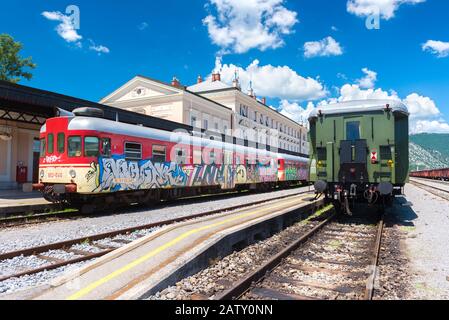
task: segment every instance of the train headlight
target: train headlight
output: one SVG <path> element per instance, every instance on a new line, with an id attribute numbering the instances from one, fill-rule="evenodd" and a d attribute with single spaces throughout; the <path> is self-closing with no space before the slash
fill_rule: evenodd
<path id="1" fill-rule="evenodd" d="M 390 159 L 387 163 L 390 168 L 393 168 L 394 164 L 395 163 L 391 160 Z"/>
<path id="2" fill-rule="evenodd" d="M 76 177 L 76 171 L 72 169 L 72 171 L 71 169 L 69 173 L 71 177 L 73 179 L 77 178 Z"/>
<path id="3" fill-rule="evenodd" d="M 45 173 L 44 170 L 41 170 L 40 173 L 40 178 L 44 178 Z"/>

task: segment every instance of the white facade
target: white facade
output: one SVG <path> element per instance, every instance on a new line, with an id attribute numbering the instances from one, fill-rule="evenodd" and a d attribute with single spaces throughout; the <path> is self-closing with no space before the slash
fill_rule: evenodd
<path id="1" fill-rule="evenodd" d="M 258 100 L 254 96 L 243 93 L 238 87 L 238 83 L 233 87 L 221 82 L 219 74 L 214 74 L 212 80 L 204 81 L 199 80 L 197 84 L 186 88 L 180 85 L 176 79 L 169 85 L 149 78 L 138 76 L 133 79 L 100 101 L 101 103 L 128 110 L 193 126 L 199 128 L 218 132 L 255 142 L 303 154 L 309 155 L 309 148 L 307 140 L 307 128 L 295 122 Z"/>

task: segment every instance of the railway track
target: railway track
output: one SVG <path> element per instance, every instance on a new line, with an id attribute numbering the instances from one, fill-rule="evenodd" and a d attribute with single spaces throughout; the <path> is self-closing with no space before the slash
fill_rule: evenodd
<path id="1" fill-rule="evenodd" d="M 383 217 L 378 221 L 369 221 L 365 218 L 338 216 L 334 213 L 322 221 L 315 221 L 313 227 L 305 234 L 294 241 L 255 270 L 217 295 L 212 298 L 219 300 L 231 300 L 235 299 L 250 300 L 256 299 L 269 300 L 298 300 L 359 299 L 372 300 L 375 291 L 378 268 L 378 262 L 384 225 Z"/>
<path id="2" fill-rule="evenodd" d="M 449 200 L 449 190 L 447 189 L 440 188 L 433 185 L 428 184 L 418 181 L 415 179 L 411 180 L 410 179 L 410 184 L 411 184 L 426 191 L 430 193 L 446 200 Z"/>
<path id="3" fill-rule="evenodd" d="M 29 248 L 12 252 L 0 254 L 0 262 L 7 264 L 9 259 L 18 259 L 30 257 L 38 259 L 44 263 L 37 268 L 19 271 L 0 276 L 0 282 L 13 278 L 18 278 L 24 276 L 55 269 L 69 265 L 94 259 L 105 255 L 127 244 L 144 236 L 156 228 L 188 220 L 195 219 L 212 215 L 251 207 L 275 201 L 280 201 L 306 194 L 313 194 L 309 191 L 304 191 L 289 195 L 281 196 L 269 199 L 261 200 L 244 204 L 205 212 L 198 214 L 158 222 L 94 235 L 66 241 L 47 244 L 42 246 Z M 57 251 L 71 256 L 67 259 L 62 259 L 55 254 Z M 81 250 L 79 246 L 83 247 Z"/>
<path id="4" fill-rule="evenodd" d="M 109 215 L 112 213 L 110 212 L 100 211 L 94 214 L 82 214 L 79 210 L 62 206 L 52 212 L 36 212 L 29 214 L 8 214 L 6 217 L 0 218 L 0 228 L 5 228 L 56 221 L 61 221 L 79 219 L 89 217 L 99 217 Z M 206 195 L 200 196 L 184 197 L 173 200 L 164 200 L 154 206 L 154 208 L 173 205 L 183 205 L 202 200 L 209 201 L 217 199 L 224 199 L 241 196 L 249 194 L 249 191 L 240 192 L 234 191 L 225 193 Z M 114 214 L 121 210 L 125 212 L 129 209 L 129 205 L 125 207 L 117 207 L 112 210 Z M 136 204 L 131 206 L 134 209 L 145 208 L 145 205 Z M 292 188 L 296 188 L 299 186 L 294 186 Z M 286 191 L 291 188 L 285 188 Z"/>

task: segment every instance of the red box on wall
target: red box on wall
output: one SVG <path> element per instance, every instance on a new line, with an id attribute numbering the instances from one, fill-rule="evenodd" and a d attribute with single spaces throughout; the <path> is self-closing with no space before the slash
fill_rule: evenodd
<path id="1" fill-rule="evenodd" d="M 27 180 L 28 172 L 28 168 L 25 166 L 17 166 L 16 175 L 16 182 L 21 183 L 26 183 L 28 179 Z"/>

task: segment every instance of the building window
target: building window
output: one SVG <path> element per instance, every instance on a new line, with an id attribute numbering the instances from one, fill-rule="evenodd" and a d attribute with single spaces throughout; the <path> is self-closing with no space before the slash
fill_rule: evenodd
<path id="1" fill-rule="evenodd" d="M 99 139 L 96 137 L 85 137 L 84 140 L 84 153 L 86 157 L 98 157 L 99 153 Z"/>
<path id="2" fill-rule="evenodd" d="M 219 129 L 219 125 L 216 121 L 214 125 L 215 129 L 216 130 L 218 131 Z"/>
<path id="3" fill-rule="evenodd" d="M 206 119 L 203 121 L 204 123 L 203 129 L 208 130 L 208 120 Z"/>
<path id="4" fill-rule="evenodd" d="M 194 116 L 191 117 L 191 121 L 190 125 L 193 127 L 196 127 L 197 120 L 198 119 Z"/>
<path id="5" fill-rule="evenodd" d="M 78 136 L 68 137 L 68 156 L 71 157 L 79 157 L 81 156 L 82 146 L 82 142 L 81 137 Z"/>
<path id="6" fill-rule="evenodd" d="M 125 158 L 128 160 L 141 160 L 142 158 L 142 145 L 138 143 L 125 142 Z"/>
<path id="7" fill-rule="evenodd" d="M 164 146 L 157 145 L 153 145 L 152 150 L 153 162 L 156 163 L 162 163 L 166 162 L 166 147 Z"/>

